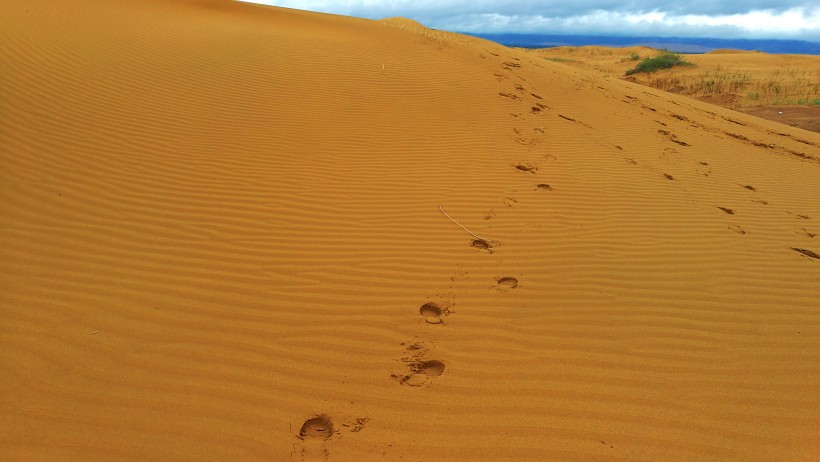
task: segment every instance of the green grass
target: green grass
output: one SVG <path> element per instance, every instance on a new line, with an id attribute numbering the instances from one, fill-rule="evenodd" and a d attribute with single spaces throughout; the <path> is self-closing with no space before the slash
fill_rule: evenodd
<path id="1" fill-rule="evenodd" d="M 649 58 L 645 58 L 637 64 L 635 68 L 626 71 L 626 75 L 630 75 L 643 72 L 648 73 L 654 72 L 661 69 L 666 69 L 678 66 L 694 65 L 686 61 L 679 54 L 666 51 L 657 56 Z"/>
<path id="2" fill-rule="evenodd" d="M 638 61 L 641 59 L 639 55 L 638 54 L 633 52 L 634 53 L 631 53 L 629 57 L 622 58 L 620 62 L 637 61 Z"/>
<path id="3" fill-rule="evenodd" d="M 801 98 L 796 101 L 796 104 L 800 105 L 815 106 L 820 106 L 820 98 L 810 99 L 812 98 Z"/>
<path id="4" fill-rule="evenodd" d="M 558 57 L 554 58 L 545 58 L 546 60 L 561 63 L 566 63 L 577 62 L 577 60 L 561 58 L 556 58 Z"/>

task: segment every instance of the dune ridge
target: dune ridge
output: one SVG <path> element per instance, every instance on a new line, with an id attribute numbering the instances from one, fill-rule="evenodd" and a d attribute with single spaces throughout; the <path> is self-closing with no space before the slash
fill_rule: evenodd
<path id="1" fill-rule="evenodd" d="M 812 460 L 820 446 L 820 352 L 819 261 L 820 136 L 544 59 L 478 39 L 427 29 L 403 20 L 372 21 L 217 0 L 44 2 L 1 4 L 0 138 L 2 173 L 0 388 L 2 392 L 0 457 L 8 460 Z"/>

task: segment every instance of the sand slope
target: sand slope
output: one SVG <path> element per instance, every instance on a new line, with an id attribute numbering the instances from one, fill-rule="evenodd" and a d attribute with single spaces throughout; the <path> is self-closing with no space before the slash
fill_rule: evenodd
<path id="1" fill-rule="evenodd" d="M 47 0 L 0 4 L 0 133 L 2 226 L 0 230 L 0 460 L 215 460 L 579 460 L 815 460 L 820 446 L 820 136 L 545 60 L 483 41 L 429 30 L 401 20 L 375 22 L 214 0 L 125 0 L 64 2 Z M 483 240 L 475 238 L 448 218 L 442 210 Z"/>

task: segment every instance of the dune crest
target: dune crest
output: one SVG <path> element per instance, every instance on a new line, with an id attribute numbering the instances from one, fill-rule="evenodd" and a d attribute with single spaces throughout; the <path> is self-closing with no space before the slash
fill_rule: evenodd
<path id="1" fill-rule="evenodd" d="M 820 136 L 458 34 L 409 31 L 380 22 L 225 1 L 45 1 L 1 4 L 0 87 L 0 186 L 3 222 L 0 232 L 0 374 L 3 460 L 332 460 L 810 460 L 817 454 L 820 370 L 820 201 Z"/>
<path id="2" fill-rule="evenodd" d="M 761 53 L 760 51 L 752 50 L 725 49 L 717 49 L 708 52 L 705 54 L 750 54 Z"/>

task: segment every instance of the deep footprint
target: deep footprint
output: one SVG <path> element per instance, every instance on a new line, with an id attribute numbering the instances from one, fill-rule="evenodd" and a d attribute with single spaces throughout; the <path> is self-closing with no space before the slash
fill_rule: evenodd
<path id="1" fill-rule="evenodd" d="M 483 239 L 475 239 L 471 242 L 471 246 L 478 249 L 483 250 L 489 253 L 492 253 L 492 245 L 487 241 Z"/>
<path id="2" fill-rule="evenodd" d="M 445 364 L 438 360 L 427 360 L 416 365 L 418 370 L 414 370 L 414 372 L 421 373 L 433 378 L 442 375 L 445 369 Z"/>
<path id="3" fill-rule="evenodd" d="M 334 431 L 332 422 L 326 415 L 319 415 L 319 416 L 309 419 L 302 425 L 299 435 L 300 438 L 304 440 L 326 440 L 330 438 Z"/>
<path id="4" fill-rule="evenodd" d="M 518 287 L 519 282 L 516 278 L 512 277 L 502 277 L 497 280 L 497 284 L 501 287 L 511 289 Z"/>
<path id="5" fill-rule="evenodd" d="M 810 250 L 799 248 L 792 247 L 792 250 L 812 259 L 820 259 L 820 254 L 817 253 Z"/>
<path id="6" fill-rule="evenodd" d="M 419 314 L 424 318 L 427 323 L 434 324 L 439 324 L 443 323 L 441 316 L 444 311 L 438 304 L 431 302 L 425 304 L 421 306 L 419 310 Z"/>

